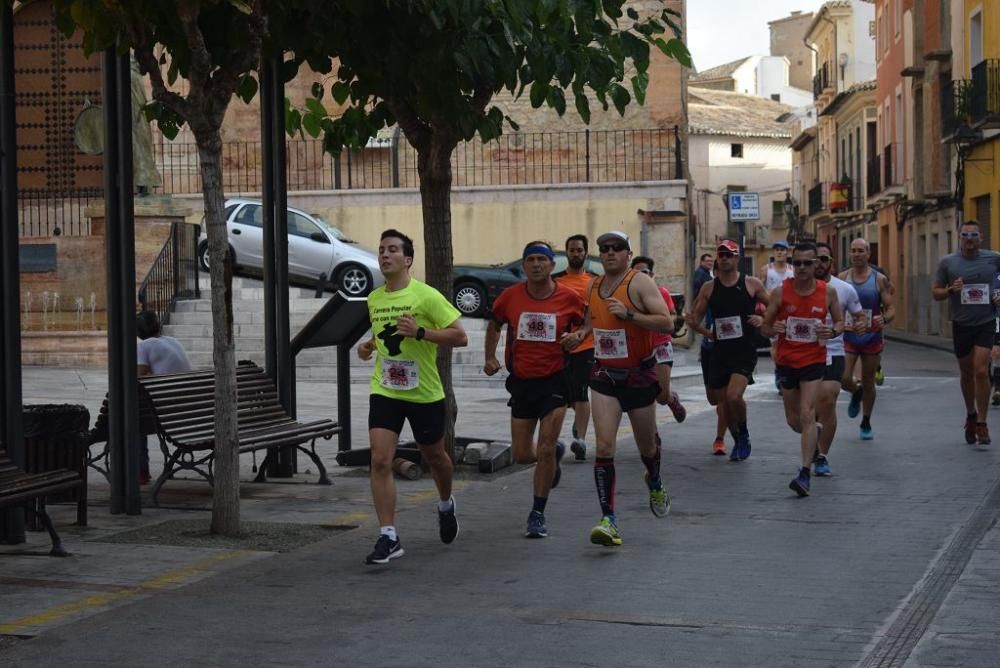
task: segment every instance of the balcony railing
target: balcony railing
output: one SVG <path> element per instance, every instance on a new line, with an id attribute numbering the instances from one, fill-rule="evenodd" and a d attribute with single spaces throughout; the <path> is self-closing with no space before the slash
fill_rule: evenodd
<path id="1" fill-rule="evenodd" d="M 971 116 L 972 86 L 972 81 L 968 79 L 951 80 L 942 90 L 941 102 L 942 137 L 947 138 L 952 137 L 960 128 L 967 126 Z"/>
<path id="2" fill-rule="evenodd" d="M 1000 59 L 986 59 L 972 68 L 971 91 L 971 111 L 972 123 L 977 127 L 987 127 L 991 128 L 1000 127 Z"/>
<path id="3" fill-rule="evenodd" d="M 883 153 L 883 179 L 882 188 L 885 189 L 895 186 L 902 185 L 903 171 L 899 144 L 891 143 L 885 146 Z"/>
<path id="4" fill-rule="evenodd" d="M 818 99 L 822 94 L 826 88 L 830 86 L 829 66 L 829 62 L 824 62 L 817 72 L 813 79 L 813 87 L 814 99 Z"/>
<path id="5" fill-rule="evenodd" d="M 867 197 L 872 197 L 878 194 L 882 190 L 881 183 L 881 156 L 876 155 L 867 161 L 866 184 L 866 193 Z"/>
<path id="6" fill-rule="evenodd" d="M 811 216 L 826 210 L 826 183 L 818 183 L 808 191 L 808 215 Z"/>

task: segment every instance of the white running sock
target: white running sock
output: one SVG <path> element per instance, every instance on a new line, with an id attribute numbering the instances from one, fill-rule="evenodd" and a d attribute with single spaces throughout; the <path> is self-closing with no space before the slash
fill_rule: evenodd
<path id="1" fill-rule="evenodd" d="M 384 526 L 380 527 L 380 535 L 386 535 L 391 540 L 395 542 L 397 539 L 397 535 L 395 527 L 390 525 L 391 526 Z"/>
<path id="2" fill-rule="evenodd" d="M 438 508 L 439 512 L 445 512 L 451 510 L 454 506 L 454 501 L 452 496 L 446 501 L 439 501 Z"/>

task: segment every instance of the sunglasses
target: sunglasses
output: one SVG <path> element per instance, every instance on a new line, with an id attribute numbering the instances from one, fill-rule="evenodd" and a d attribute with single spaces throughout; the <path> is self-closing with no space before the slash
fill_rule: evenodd
<path id="1" fill-rule="evenodd" d="M 732 258 L 736 256 L 734 253 L 726 251 L 721 251 L 716 255 L 721 259 L 727 259 Z"/>
<path id="2" fill-rule="evenodd" d="M 980 232 L 976 231 L 964 231 L 960 233 L 960 237 L 966 239 L 976 239 L 980 237 Z"/>
<path id="3" fill-rule="evenodd" d="M 824 263 L 828 263 L 832 261 L 832 256 L 828 255 L 820 255 L 816 258 L 819 262 Z"/>
<path id="4" fill-rule="evenodd" d="M 623 244 L 605 244 L 599 246 L 599 252 L 603 253 L 614 252 L 621 252 L 627 249 L 627 246 Z"/>
<path id="5" fill-rule="evenodd" d="M 797 260 L 792 260 L 791 264 L 795 267 L 810 267 L 814 265 L 816 261 L 815 259 L 795 259 Z"/>

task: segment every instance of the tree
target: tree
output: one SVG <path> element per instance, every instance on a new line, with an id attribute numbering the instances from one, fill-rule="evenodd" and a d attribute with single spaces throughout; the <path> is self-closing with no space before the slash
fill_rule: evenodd
<path id="1" fill-rule="evenodd" d="M 505 123 L 516 131 L 518 124 L 490 102 L 504 90 L 519 98 L 527 89 L 532 107 L 548 106 L 562 116 L 567 110 L 567 91 L 581 120 L 590 123 L 590 92 L 605 111 L 612 104 L 620 115 L 633 100 L 645 102 L 651 46 L 689 67 L 691 58 L 681 39 L 677 13 L 668 9 L 643 17 L 625 0 L 493 0 L 485 3 L 462 0 L 314 0 L 308 20 L 293 25 L 295 33 L 277 41 L 295 44 L 295 62 L 306 62 L 317 73 L 332 73 L 335 59 L 337 66 L 329 92 L 338 104 L 350 104 L 340 117 L 329 116 L 322 102 L 327 86 L 316 84 L 303 112 L 294 109 L 287 117 L 289 132 L 301 129 L 315 137 L 323 133 L 325 149 L 336 154 L 345 146 L 360 147 L 381 128 L 397 123 L 416 151 L 424 227 L 425 264 L 428 283 L 449 297 L 452 291 L 451 156 L 458 143 L 479 136 L 484 143 L 502 135 Z M 437 360 L 449 399 L 449 449 L 453 443 L 454 397 L 452 390 L 450 350 L 441 349 Z"/>
<path id="2" fill-rule="evenodd" d="M 221 126 L 227 107 L 237 91 L 248 101 L 258 88 L 251 74 L 259 65 L 262 48 L 268 36 L 268 22 L 260 0 L 55 0 L 58 27 L 68 36 L 82 29 L 84 50 L 89 54 L 111 47 L 121 52 L 131 49 L 143 73 L 151 77 L 153 101 L 146 109 L 147 118 L 156 120 L 163 134 L 172 139 L 185 122 L 190 128 L 198 146 L 209 250 L 213 324 L 213 357 L 215 373 L 215 445 L 213 503 L 211 531 L 232 536 L 240 533 L 239 460 L 236 408 L 237 403 L 231 281 L 233 269 L 223 211 Z M 179 76 L 188 82 L 186 95 L 170 89 Z"/>

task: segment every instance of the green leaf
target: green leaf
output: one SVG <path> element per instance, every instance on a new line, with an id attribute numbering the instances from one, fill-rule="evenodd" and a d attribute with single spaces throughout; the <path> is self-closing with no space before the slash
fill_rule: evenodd
<path id="1" fill-rule="evenodd" d="M 244 103 L 249 104 L 253 99 L 257 93 L 259 88 L 257 80 L 253 76 L 248 74 L 241 79 L 238 85 L 237 94 Z"/>
<path id="2" fill-rule="evenodd" d="M 563 90 L 557 87 L 551 87 L 547 96 L 547 104 L 555 110 L 560 116 L 564 115 L 566 108 L 565 96 Z"/>
<path id="3" fill-rule="evenodd" d="M 631 101 L 631 96 L 625 88 L 619 84 L 615 83 L 609 87 L 609 94 L 616 109 L 620 115 L 624 115 L 625 109 Z"/>
<path id="4" fill-rule="evenodd" d="M 322 129 L 321 118 L 311 114 L 307 114 L 302 117 L 302 126 L 305 132 L 314 138 L 318 137 Z"/>
<path id="5" fill-rule="evenodd" d="M 240 12 L 246 15 L 252 15 L 254 9 L 252 0 L 228 0 L 229 4 Z"/>
<path id="6" fill-rule="evenodd" d="M 506 121 L 511 128 L 515 132 L 519 132 L 520 128 L 519 124 L 513 120 L 510 116 L 504 116 Z"/>
<path id="7" fill-rule="evenodd" d="M 530 91 L 530 103 L 533 108 L 539 108 L 545 101 L 548 93 L 549 85 L 536 79 L 532 85 Z"/>
<path id="8" fill-rule="evenodd" d="M 639 105 L 644 105 L 649 80 L 649 76 L 647 72 L 642 72 L 632 77 L 631 80 L 633 90 L 635 98 Z"/>
<path id="9" fill-rule="evenodd" d="M 575 96 L 575 104 L 577 112 L 585 124 L 589 124 L 591 116 L 589 101 L 585 94 L 581 93 L 577 93 Z"/>
<path id="10" fill-rule="evenodd" d="M 626 11 L 628 17 L 633 20 L 638 20 L 639 16 L 638 12 L 633 8 L 629 6 Z"/>
<path id="11" fill-rule="evenodd" d="M 338 104 L 344 104 L 350 94 L 350 90 L 348 85 L 341 81 L 336 81 L 331 88 L 331 95 Z"/>
<path id="12" fill-rule="evenodd" d="M 164 121 L 160 120 L 157 124 L 159 130 L 163 136 L 170 140 L 175 139 L 179 132 L 180 128 L 175 123 L 168 121 Z"/>
<path id="13" fill-rule="evenodd" d="M 296 109 L 293 108 L 285 112 L 285 119 L 286 133 L 290 136 L 295 136 L 299 131 L 302 126 L 302 114 Z"/>
<path id="14" fill-rule="evenodd" d="M 652 41 L 664 54 L 676 60 L 682 65 L 686 67 L 691 67 L 692 63 L 690 52 L 684 43 L 675 37 L 666 42 L 662 38 L 658 38 Z"/>
<path id="15" fill-rule="evenodd" d="M 282 79 L 284 82 L 288 82 L 295 78 L 298 72 L 300 65 L 298 61 L 294 59 L 284 60 L 283 59 L 281 69 L 282 75 Z"/>
<path id="16" fill-rule="evenodd" d="M 324 106 L 320 101 L 313 97 L 304 99 L 306 107 L 311 114 L 316 116 L 318 120 L 328 115 L 328 113 Z"/>
<path id="17" fill-rule="evenodd" d="M 325 93 L 325 89 L 322 83 L 318 82 L 314 82 L 311 87 L 311 93 L 313 97 L 321 101 Z"/>

